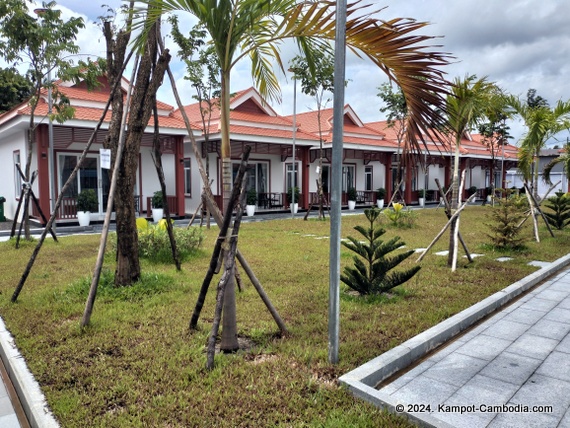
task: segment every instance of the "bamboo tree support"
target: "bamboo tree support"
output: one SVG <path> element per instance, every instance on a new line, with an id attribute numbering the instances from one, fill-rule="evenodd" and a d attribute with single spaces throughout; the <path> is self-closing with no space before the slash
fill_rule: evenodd
<path id="1" fill-rule="evenodd" d="M 397 185 L 395 190 L 392 195 L 386 207 L 389 207 L 391 203 L 392 204 L 394 200 L 397 195 L 401 198 L 403 205 L 406 206 L 406 204 L 405 199 L 401 193 L 401 188 L 403 181 L 403 179 L 401 179 Z"/>
<path id="2" fill-rule="evenodd" d="M 173 225 L 171 221 L 170 211 L 166 195 L 167 195 L 167 191 L 162 162 L 162 153 L 160 143 L 160 134 L 156 98 L 153 106 L 154 124 L 153 147 L 151 154 L 157 173 L 161 189 L 163 201 L 164 212 L 166 219 L 166 226 L 171 248 L 173 258 L 177 271 L 181 271 L 181 265 L 179 255 L 173 230 Z"/>
<path id="3" fill-rule="evenodd" d="M 542 201 L 546 200 L 546 197 L 550 192 L 556 185 L 552 186 L 547 193 L 540 203 L 535 199 L 534 195 L 532 195 L 527 186 L 525 182 L 524 184 L 526 191 L 527 197 L 529 198 L 529 202 L 531 202 L 531 207 L 534 206 L 535 211 L 540 214 L 544 222 L 552 237 L 554 237 L 554 234 L 545 216 L 540 207 Z M 536 224 L 536 235 L 538 235 L 538 224 Z M 536 218 L 536 213 L 532 216 Z"/>
<path id="4" fill-rule="evenodd" d="M 180 98 L 177 88 L 175 79 L 169 64 L 167 70 L 173 93 L 181 114 L 191 141 L 191 146 L 193 150 L 201 177 L 204 183 L 210 183 L 201 159 L 201 154 L 198 148 L 189 119 Z M 236 256 L 242 267 L 247 274 L 250 280 L 277 324 L 282 334 L 287 334 L 287 330 L 284 323 L 273 306 L 265 292 L 261 284 L 255 275 L 247 262 L 239 250 L 236 250 Z M 209 184 L 204 188 L 205 198 L 207 208 L 213 216 L 219 227 L 224 219 L 223 218 L 218 206 L 215 203 Z M 159 38 L 159 45 L 162 50 L 164 45 Z"/>
<path id="5" fill-rule="evenodd" d="M 205 301 L 206 295 L 213 276 L 217 272 L 224 242 L 231 223 L 233 210 L 228 209 L 224 214 L 218 237 L 215 244 L 208 270 L 202 284 L 189 326 L 190 330 L 195 330 L 197 327 L 198 320 Z M 232 191 L 231 200 L 235 202 L 239 196 L 240 189 L 243 178 L 246 172 L 251 146 L 246 146 L 243 153 L 241 162 L 235 182 L 240 184 L 234 186 Z"/>
<path id="6" fill-rule="evenodd" d="M 454 231 L 453 239 L 454 243 L 453 247 L 452 264 L 452 272 L 455 272 L 457 267 L 458 247 L 458 237 L 460 225 L 460 217 L 458 216 L 456 221 L 456 225 Z M 458 203 L 461 199 L 463 192 L 465 181 L 465 175 L 466 171 L 463 169 L 460 183 L 458 195 Z"/>
<path id="7" fill-rule="evenodd" d="M 48 232 L 51 229 L 62 201 L 63 197 L 70 185 L 75 179 L 77 173 L 81 167 L 86 156 L 105 118 L 111 103 L 111 97 L 109 97 L 102 114 L 91 135 L 76 165 L 61 190 L 56 201 L 53 211 L 42 233 L 34 250 L 18 284 L 11 298 L 11 302 L 16 302 L 19 295 L 31 270 Z M 132 55 L 132 51 L 128 55 L 123 66 L 123 70 L 128 62 L 129 62 Z M 114 83 L 112 91 L 115 91 L 121 79 L 119 79 Z"/>
<path id="8" fill-rule="evenodd" d="M 465 201 L 449 219 L 443 228 L 437 235 L 427 248 L 423 254 L 418 257 L 417 262 L 420 262 L 428 252 L 439 239 L 447 229 L 455 218 L 457 218 L 461 212 L 476 195 L 473 194 Z"/>
<path id="9" fill-rule="evenodd" d="M 138 67 L 139 59 L 139 55 L 137 54 L 127 92 L 126 103 L 121 120 L 121 126 L 119 136 L 119 140 L 110 187 L 104 224 L 102 229 L 97 259 L 83 316 L 80 325 L 83 328 L 89 324 L 94 305 L 102 268 L 113 207 L 113 203 L 117 180 L 118 173 L 121 163 L 126 135 L 126 119 L 128 114 L 133 85 Z M 116 80 L 121 80 L 120 74 Z M 109 101 L 113 98 L 110 95 Z"/>
<path id="10" fill-rule="evenodd" d="M 561 180 L 556 183 L 551 185 L 549 189 L 547 191 L 544 197 L 541 201 L 538 202 L 538 206 L 541 206 L 543 201 L 546 200 L 551 191 L 557 186 L 561 183 Z M 517 230 L 520 229 L 529 217 L 531 212 L 530 208 L 529 210 L 525 211 L 525 216 L 517 226 Z"/>
<path id="11" fill-rule="evenodd" d="M 441 194 L 443 194 L 442 201 L 445 207 L 445 213 L 448 219 L 450 219 L 452 214 L 451 213 L 451 206 L 447 198 L 446 194 L 444 194 L 442 188 L 438 179 L 436 177 L 435 181 Z M 458 233 L 458 238 L 466 254 L 467 259 L 471 263 L 474 261 L 469 250 L 465 242 L 462 237 L 460 230 Z"/>
<path id="12" fill-rule="evenodd" d="M 201 201 L 194 213 L 186 227 L 188 230 L 193 223 L 199 211 L 202 210 L 203 204 L 203 202 Z"/>
<path id="13" fill-rule="evenodd" d="M 319 220 L 321 219 L 325 219 L 326 217 L 324 209 L 324 206 L 327 206 L 327 210 L 329 213 L 329 218 L 330 216 L 330 211 L 328 206 L 328 202 L 325 197 L 322 188 L 319 184 L 318 178 L 316 181 L 319 207 Z M 304 217 L 304 220 L 307 220 L 310 213 L 314 205 L 314 204 L 312 201 Z M 327 205 L 324 204 L 326 203 Z"/>
<path id="14" fill-rule="evenodd" d="M 231 236 L 225 238 L 225 243 L 228 247 L 224 256 L 224 265 L 225 269 L 217 288 L 216 304 L 214 318 L 207 348 L 207 361 L 206 368 L 211 371 L 214 366 L 215 346 L 219 330 L 219 326 L 224 302 L 224 296 L 227 283 L 235 273 L 234 270 L 236 269 L 235 262 L 237 247 L 237 243 L 243 210 L 243 203 L 245 196 L 245 187 L 240 184 L 241 192 L 234 198 L 236 192 L 232 192 L 232 198 L 228 205 L 228 211 L 233 211 L 234 207 L 236 210 L 236 218 L 234 222 L 233 230 Z M 235 182 L 234 189 L 238 186 Z"/>

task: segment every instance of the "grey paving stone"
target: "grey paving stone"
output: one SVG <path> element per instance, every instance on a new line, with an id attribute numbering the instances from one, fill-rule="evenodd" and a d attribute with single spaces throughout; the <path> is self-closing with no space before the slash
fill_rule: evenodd
<path id="1" fill-rule="evenodd" d="M 480 334 L 467 342 L 462 346 L 458 348 L 456 352 L 466 355 L 485 360 L 490 361 L 497 357 L 500 353 L 510 345 L 511 345 L 512 341 L 491 336 L 487 336 L 484 334 Z"/>
<path id="2" fill-rule="evenodd" d="M 538 261 L 535 260 L 528 263 L 526 264 L 533 266 L 539 267 L 541 268 L 550 266 L 551 263 L 550 262 Z"/>
<path id="3" fill-rule="evenodd" d="M 526 332 L 507 348 L 508 352 L 514 353 L 542 360 L 547 357 L 554 348 L 558 345 L 559 341 L 552 339 L 530 334 Z"/>
<path id="4" fill-rule="evenodd" d="M 565 381 L 537 374 L 534 374 L 517 392 L 508 403 L 524 405 L 529 407 L 536 406 L 552 406 L 552 411 L 549 415 L 556 416 L 560 421 L 570 405 L 570 382 Z"/>
<path id="5" fill-rule="evenodd" d="M 540 336 L 554 339 L 558 340 L 562 340 L 570 331 L 570 324 L 560 322 L 551 320 L 544 317 L 528 330 L 528 333 Z"/>
<path id="6" fill-rule="evenodd" d="M 553 320 L 560 322 L 570 323 L 570 309 L 565 309 L 557 307 L 549 311 L 549 313 L 545 315 L 545 318 Z"/>
<path id="7" fill-rule="evenodd" d="M 567 297 L 561 301 L 557 307 L 558 308 L 566 309 L 570 309 L 570 297 Z"/>
<path id="8" fill-rule="evenodd" d="M 15 414 L 10 414 L 12 415 L 8 415 L 0 417 L 0 427 L 5 428 L 20 428 L 21 426 Z"/>
<path id="9" fill-rule="evenodd" d="M 379 390 L 387 394 L 392 394 L 412 380 L 416 377 L 424 372 L 429 368 L 435 364 L 435 361 L 428 360 L 424 361 L 412 369 L 403 374 L 393 381 Z"/>
<path id="10" fill-rule="evenodd" d="M 424 372 L 422 376 L 428 377 L 435 380 L 457 386 L 461 386 L 471 379 L 476 374 L 487 364 L 487 361 L 480 359 L 457 353 L 452 353 Z"/>
<path id="11" fill-rule="evenodd" d="M 487 427 L 488 428 L 557 428 L 559 420 L 560 419 L 549 414 L 541 413 L 501 413 L 495 417 Z"/>
<path id="12" fill-rule="evenodd" d="M 402 404 L 405 406 L 408 404 L 423 404 L 435 407 L 444 402 L 456 391 L 457 387 L 432 379 L 426 377 L 422 374 L 414 379 L 391 395 L 398 404 Z"/>
<path id="13" fill-rule="evenodd" d="M 566 412 L 564 416 L 560 422 L 558 426 L 558 428 L 570 428 L 570 407 Z"/>
<path id="14" fill-rule="evenodd" d="M 537 373 L 546 376 L 551 377 L 570 382 L 570 359 L 567 353 L 557 352 L 556 350 L 551 353 L 541 365 L 537 371 Z"/>
<path id="15" fill-rule="evenodd" d="M 549 311 L 558 305 L 559 301 L 548 300 L 537 297 L 543 293 L 539 293 L 535 298 L 531 299 L 520 306 L 521 309 L 525 309 L 545 312 Z"/>
<path id="16" fill-rule="evenodd" d="M 563 352 L 567 354 L 570 354 L 570 335 L 568 335 L 559 343 L 555 349 L 555 350 L 559 352 Z"/>
<path id="17" fill-rule="evenodd" d="M 439 349 L 439 350 L 429 357 L 429 360 L 435 363 L 440 361 L 465 343 L 465 338 L 464 340 L 462 336 L 454 341 L 446 345 Z"/>
<path id="18" fill-rule="evenodd" d="M 520 308 L 518 310 L 511 312 L 502 319 L 511 321 L 518 322 L 530 325 L 534 325 L 538 320 L 545 316 L 545 312 L 531 310 Z"/>
<path id="19" fill-rule="evenodd" d="M 532 358 L 508 352 L 504 352 L 480 371 L 482 372 L 478 374 L 513 384 L 520 387 L 525 381 L 527 381 L 540 365 L 542 361 Z"/>
<path id="20" fill-rule="evenodd" d="M 492 405 L 502 404 L 508 402 L 520 386 L 480 375 L 476 375 L 445 402 L 445 405 L 471 406 Z M 459 427 L 485 427 L 496 415 L 496 413 L 488 412 L 480 412 L 460 413 L 447 413 L 435 412 L 433 416 L 454 426 Z"/>
<path id="21" fill-rule="evenodd" d="M 15 413 L 15 411 L 10 399 L 7 395 L 1 398 L 0 399 L 0 416 L 3 416 Z"/>
<path id="22" fill-rule="evenodd" d="M 511 257 L 500 257 L 496 259 L 496 261 L 503 262 L 510 261 L 514 259 Z"/>
<path id="23" fill-rule="evenodd" d="M 527 324 L 519 322 L 511 321 L 509 319 L 503 318 L 494 323 L 487 328 L 484 332 L 485 335 L 491 336 L 512 341 L 516 340 L 519 337 L 526 331 L 531 327 Z"/>
<path id="24" fill-rule="evenodd" d="M 552 289 L 550 286 L 549 288 L 537 294 L 536 297 L 541 299 L 552 300 L 558 303 L 565 298 L 570 294 L 570 289 L 566 291 Z"/>
<path id="25" fill-rule="evenodd" d="M 1 377 L 0 380 L 0 398 L 6 396 L 8 396 L 8 391 L 7 393 L 6 387 Z"/>

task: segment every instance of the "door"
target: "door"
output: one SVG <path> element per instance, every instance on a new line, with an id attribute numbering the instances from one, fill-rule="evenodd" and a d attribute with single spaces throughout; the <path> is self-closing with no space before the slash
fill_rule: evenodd
<path id="1" fill-rule="evenodd" d="M 82 166 L 79 170 L 76 177 L 70 184 L 64 194 L 64 205 L 74 205 L 76 197 L 82 190 L 93 189 L 97 195 L 98 201 L 102 201 L 102 194 L 100 186 L 100 171 L 98 157 L 94 156 L 87 156 L 84 160 Z M 68 180 L 78 163 L 80 156 L 76 154 L 60 154 L 58 162 L 59 166 L 59 193 Z M 99 204 L 99 212 L 101 212 L 101 204 Z"/>

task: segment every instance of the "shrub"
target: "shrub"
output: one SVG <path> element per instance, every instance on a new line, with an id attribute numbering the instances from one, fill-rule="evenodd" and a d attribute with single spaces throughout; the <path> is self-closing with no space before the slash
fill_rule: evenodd
<path id="1" fill-rule="evenodd" d="M 391 221 L 394 226 L 404 228 L 410 228 L 415 225 L 416 217 L 416 213 L 408 208 L 404 211 L 404 205 L 399 203 L 393 203 L 391 208 L 383 211 L 384 215 Z"/>
<path id="2" fill-rule="evenodd" d="M 426 189 L 419 189 L 418 192 L 418 197 L 421 198 L 425 198 L 426 193 Z"/>
<path id="3" fill-rule="evenodd" d="M 477 188 L 476 186 L 472 186 L 467 189 L 467 194 L 470 196 L 476 193 L 478 189 Z"/>
<path id="4" fill-rule="evenodd" d="M 150 260 L 156 262 L 168 263 L 172 261 L 172 254 L 170 242 L 166 228 L 166 220 L 163 219 L 158 225 L 149 224 L 146 229 L 138 229 L 139 247 L 139 256 Z M 179 254 L 181 260 L 183 260 L 195 252 L 200 246 L 203 240 L 203 235 L 201 229 L 196 227 L 184 228 L 175 227 L 173 230 Z"/>
<path id="5" fill-rule="evenodd" d="M 86 212 L 90 211 L 93 212 L 98 211 L 98 199 L 94 189 L 86 189 L 81 191 L 77 197 L 77 202 L 76 200 L 77 207 L 77 211 L 82 211 Z"/>
<path id="6" fill-rule="evenodd" d="M 381 187 L 379 188 L 378 188 L 376 192 L 377 194 L 377 199 L 385 199 L 386 189 Z"/>
<path id="7" fill-rule="evenodd" d="M 136 219 L 136 224 L 137 230 L 146 229 L 148 228 L 148 221 L 144 218 L 140 217 Z"/>
<path id="8" fill-rule="evenodd" d="M 524 217 L 525 199 L 519 196 L 514 196 L 509 198 L 502 200 L 500 205 L 493 207 L 488 207 L 491 211 L 488 217 L 495 223 L 485 223 L 490 229 L 492 233 L 486 235 L 491 238 L 494 245 L 499 248 L 503 248 L 516 249 L 522 247 L 523 239 L 518 237 L 521 229 L 518 225 Z"/>
<path id="9" fill-rule="evenodd" d="M 543 212 L 549 224 L 559 230 L 564 229 L 570 222 L 570 198 L 562 192 L 557 192 L 555 196 L 548 198 L 545 204 L 546 207 L 554 212 L 549 212 L 545 211 Z"/>
<path id="10" fill-rule="evenodd" d="M 287 193 L 287 199 L 289 203 L 291 203 L 293 199 L 292 200 L 293 193 L 294 191 L 295 199 L 295 203 L 298 203 L 299 201 L 300 195 L 300 191 L 298 187 L 293 187 L 295 188 L 288 188 Z"/>
<path id="11" fill-rule="evenodd" d="M 414 250 L 409 250 L 391 257 L 387 257 L 388 254 L 404 245 L 397 236 L 386 242 L 381 241 L 380 237 L 387 231 L 375 224 L 380 212 L 377 208 L 364 210 L 366 218 L 369 222 L 369 228 L 358 225 L 353 228 L 365 237 L 366 241 L 362 242 L 352 237 L 348 237 L 349 242 L 342 241 L 342 245 L 358 255 L 353 256 L 354 267 L 345 267 L 340 279 L 351 288 L 362 294 L 380 294 L 406 282 L 420 270 L 420 266 L 415 266 L 408 270 L 397 272 L 388 272 L 414 253 Z"/>

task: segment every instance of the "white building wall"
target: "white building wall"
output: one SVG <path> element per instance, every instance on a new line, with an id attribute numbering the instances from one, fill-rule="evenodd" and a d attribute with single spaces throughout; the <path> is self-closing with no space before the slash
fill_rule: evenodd
<path id="1" fill-rule="evenodd" d="M 13 159 L 14 151 L 19 150 L 20 154 L 21 168 L 24 172 L 27 155 L 25 135 L 25 130 L 6 137 L 2 137 L 2 144 L 0 144 L 0 172 L 2 170 L 0 182 L 0 196 L 2 196 L 7 200 L 4 204 L 4 213 L 6 218 L 13 219 L 17 208 L 18 200 L 20 193 L 20 189 L 15 188 L 16 183 L 15 178 L 16 172 Z M 32 167 L 31 171 L 37 170 L 37 163 L 34 156 L 32 159 Z M 37 181 L 34 190 L 37 195 Z"/>
<path id="2" fill-rule="evenodd" d="M 159 182 L 155 166 L 151 156 L 150 148 L 144 147 L 141 150 L 139 170 L 137 173 L 137 177 L 141 177 L 142 191 L 142 205 L 141 210 L 147 210 L 147 197 L 152 197 L 155 192 L 160 190 L 160 182 Z M 175 158 L 174 154 L 162 154 L 162 162 L 164 169 L 165 180 L 167 191 L 167 195 L 175 195 L 177 190 L 175 184 L 175 173 L 173 169 Z M 137 184 L 136 190 L 138 193 L 139 187 Z M 138 173 L 142 170 L 142 174 Z"/>

